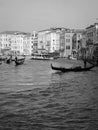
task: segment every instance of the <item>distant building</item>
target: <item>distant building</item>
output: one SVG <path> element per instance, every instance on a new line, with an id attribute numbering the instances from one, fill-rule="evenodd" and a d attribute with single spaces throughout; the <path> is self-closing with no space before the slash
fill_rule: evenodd
<path id="1" fill-rule="evenodd" d="M 11 50 L 11 45 L 10 38 L 11 40 L 11 35 L 4 33 L 0 33 L 0 51 L 6 50 L 4 51 L 9 50 Z"/>
<path id="2" fill-rule="evenodd" d="M 12 54 L 17 55 L 15 54 L 20 54 L 20 55 L 24 53 L 23 50 L 23 37 L 27 35 L 27 33 L 15 31 L 5 31 L 7 32 L 2 32 L 0 35 L 0 47 L 2 52 L 3 52 L 9 49 L 9 53 Z"/>

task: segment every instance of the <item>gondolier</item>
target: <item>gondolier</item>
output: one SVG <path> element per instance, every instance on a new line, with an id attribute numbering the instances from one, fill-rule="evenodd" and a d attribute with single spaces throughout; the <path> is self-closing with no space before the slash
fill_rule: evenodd
<path id="1" fill-rule="evenodd" d="M 84 68 L 86 68 L 87 62 L 86 57 L 84 60 Z"/>
<path id="2" fill-rule="evenodd" d="M 15 63 L 16 65 L 20 65 L 24 63 L 25 59 L 26 58 L 17 58 L 17 55 L 15 58 Z"/>

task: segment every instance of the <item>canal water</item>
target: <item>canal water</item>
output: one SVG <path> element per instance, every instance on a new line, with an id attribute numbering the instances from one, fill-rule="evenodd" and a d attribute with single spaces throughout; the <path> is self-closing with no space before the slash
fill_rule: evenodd
<path id="1" fill-rule="evenodd" d="M 11 65 L 3 63 L 0 67 L 0 130 L 98 130 L 98 68 L 96 67 L 91 70 L 92 71 L 84 72 L 78 72 L 62 73 L 51 70 L 50 63 L 51 65 L 51 61 L 37 61 L 29 60 L 24 63 L 24 64 L 19 66 L 15 66 L 14 63 L 10 64 Z"/>

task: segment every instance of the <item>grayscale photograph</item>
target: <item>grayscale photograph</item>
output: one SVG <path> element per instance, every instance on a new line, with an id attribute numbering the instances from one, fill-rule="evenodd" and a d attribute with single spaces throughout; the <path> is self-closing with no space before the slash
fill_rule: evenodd
<path id="1" fill-rule="evenodd" d="M 98 0 L 0 0 L 0 130 L 98 130 Z"/>

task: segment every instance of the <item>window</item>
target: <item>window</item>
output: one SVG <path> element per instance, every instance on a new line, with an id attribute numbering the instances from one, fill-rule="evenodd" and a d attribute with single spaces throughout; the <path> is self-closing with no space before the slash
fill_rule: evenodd
<path id="1" fill-rule="evenodd" d="M 69 44 L 70 40 L 71 39 L 66 39 L 66 43 L 67 41 Z"/>
<path id="2" fill-rule="evenodd" d="M 70 48 L 71 47 L 67 45 L 66 48 L 67 49 L 69 50 Z"/>
<path id="3" fill-rule="evenodd" d="M 50 46 L 50 41 L 47 41 L 47 44 L 45 45 Z"/>
<path id="4" fill-rule="evenodd" d="M 40 41 L 40 43 L 43 43 L 43 41 Z"/>

